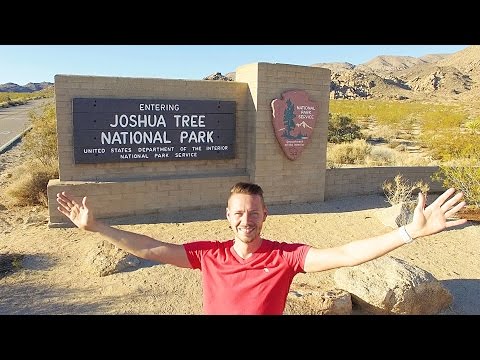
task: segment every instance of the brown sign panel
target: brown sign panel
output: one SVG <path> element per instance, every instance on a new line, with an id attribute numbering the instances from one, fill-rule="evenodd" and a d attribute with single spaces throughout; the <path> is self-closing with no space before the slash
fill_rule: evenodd
<path id="1" fill-rule="evenodd" d="M 308 94 L 302 90 L 291 90 L 282 94 L 282 99 L 274 99 L 271 103 L 273 113 L 272 122 L 275 135 L 283 151 L 290 160 L 296 160 L 301 154 L 310 141 L 318 114 L 318 108 L 317 104 L 309 100 Z"/>
<path id="2" fill-rule="evenodd" d="M 235 101 L 199 100 L 120 99 L 96 98 L 74 98 L 73 105 L 74 161 L 78 163 L 132 162 L 143 161 L 190 160 L 230 159 L 235 157 Z"/>

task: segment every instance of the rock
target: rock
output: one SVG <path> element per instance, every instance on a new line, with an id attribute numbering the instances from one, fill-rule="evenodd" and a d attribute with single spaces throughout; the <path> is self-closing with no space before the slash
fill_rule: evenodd
<path id="1" fill-rule="evenodd" d="M 449 291 L 431 274 L 402 260 L 392 257 L 384 256 L 357 266 L 337 269 L 334 274 L 335 283 L 338 288 L 347 291 L 351 294 L 353 303 L 357 305 L 364 311 L 375 314 L 437 314 L 451 305 L 453 298 Z"/>
<path id="2" fill-rule="evenodd" d="M 101 276 L 106 276 L 123 271 L 128 268 L 137 267 L 140 263 L 140 259 L 137 257 L 124 251 L 105 241 L 97 245 L 88 255 L 86 259 L 87 263 L 92 267 L 94 272 Z"/>
<path id="3" fill-rule="evenodd" d="M 217 72 L 215 73 L 203 78 L 203 80 L 219 80 L 228 81 L 232 81 L 232 79 L 228 77 L 223 75 L 219 72 Z"/>
<path id="4" fill-rule="evenodd" d="M 413 220 L 413 212 L 416 206 L 416 201 L 410 201 L 408 202 L 404 202 L 390 206 L 391 207 L 378 209 L 375 212 L 375 216 L 381 223 L 394 229 L 400 227 L 409 223 Z"/>
<path id="5" fill-rule="evenodd" d="M 352 311 L 352 303 L 350 294 L 344 290 L 336 289 L 332 289 L 327 291 L 321 291 L 311 290 L 307 291 L 295 290 L 291 290 L 288 295 L 284 314 L 291 315 L 349 315 Z"/>

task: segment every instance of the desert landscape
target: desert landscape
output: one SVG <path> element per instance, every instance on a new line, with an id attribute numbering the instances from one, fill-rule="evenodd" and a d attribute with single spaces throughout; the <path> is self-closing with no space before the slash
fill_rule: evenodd
<path id="1" fill-rule="evenodd" d="M 48 223 L 48 209 L 43 205 L 15 206 L 6 195 L 5 190 L 12 180 L 15 169 L 26 159 L 20 143 L 0 155 L 0 315 L 202 315 L 202 293 L 200 272 L 146 261 L 133 257 L 125 257 L 121 267 L 109 266 L 108 261 L 123 257 L 124 253 L 107 244 L 98 234 L 89 233 L 75 228 L 49 228 Z M 346 63 L 312 64 L 332 69 L 331 99 L 381 99 L 456 103 L 460 101 L 478 116 L 480 46 L 472 46 L 454 55 L 440 54 L 417 59 L 406 57 L 379 57 L 359 66 Z M 303 242 L 319 248 L 336 246 L 355 240 L 385 233 L 392 230 L 378 215 L 391 206 L 382 194 L 342 198 L 316 203 L 269 206 L 269 215 L 264 225 L 262 236 L 268 239 L 289 242 Z M 430 273 L 450 291 L 454 301 L 441 315 L 480 315 L 480 226 L 478 221 L 469 221 L 464 225 L 455 227 L 396 249 L 388 255 L 401 259 Z M 233 234 L 225 217 L 225 207 L 211 209 L 125 217 L 106 220 L 111 225 L 166 241 L 179 244 L 195 240 L 230 240 Z M 334 270 L 320 273 L 296 275 L 290 292 L 326 291 L 335 289 Z M 287 300 L 286 314 L 312 314 L 311 309 L 297 307 L 292 311 Z M 212 80 L 234 80 L 234 72 L 227 77 L 218 76 Z M 436 194 L 429 194 L 428 201 L 434 201 Z M 354 308 L 353 315 L 366 314 Z M 223 189 L 225 200 L 229 189 Z M 268 207 L 268 194 L 264 195 Z"/>
<path id="2" fill-rule="evenodd" d="M 22 207 L 10 207 L 3 190 L 8 182 L 10 170 L 23 160 L 19 145 L 0 156 L 1 187 L 0 197 L 0 314 L 71 314 L 80 315 L 103 314 L 202 315 L 202 296 L 200 272 L 144 261 L 133 262 L 122 270 L 102 277 L 94 261 L 102 254 L 117 253 L 116 249 L 109 249 L 100 236 L 73 228 L 49 228 L 46 208 L 40 206 Z M 271 206 L 263 231 L 263 237 L 288 242 L 305 242 L 318 247 L 329 247 L 392 230 L 378 219 L 378 211 L 390 206 L 382 195 L 369 195 L 316 203 L 281 206 Z M 453 297 L 453 304 L 441 314 L 463 315 L 480 314 L 480 250 L 479 246 L 480 228 L 477 221 L 466 224 L 416 241 L 393 251 L 390 255 L 404 260 L 429 272 L 449 290 Z M 111 225 L 175 243 L 182 243 L 197 239 L 230 239 L 232 234 L 225 216 L 225 208 L 177 213 L 126 217 L 109 220 Z M 325 291 L 335 288 L 332 270 L 321 273 L 296 275 L 291 291 Z M 294 314 L 303 314 L 297 309 Z"/>

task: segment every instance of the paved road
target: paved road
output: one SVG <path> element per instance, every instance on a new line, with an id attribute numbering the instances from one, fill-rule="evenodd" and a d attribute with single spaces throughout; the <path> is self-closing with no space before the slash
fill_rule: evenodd
<path id="1" fill-rule="evenodd" d="M 6 108 L 0 108 L 0 153 L 19 137 L 27 128 L 30 120 L 29 113 L 31 109 L 39 110 L 41 109 L 41 105 L 47 101 L 51 101 L 53 99 L 40 99 L 29 101 L 26 105 L 14 106 Z"/>

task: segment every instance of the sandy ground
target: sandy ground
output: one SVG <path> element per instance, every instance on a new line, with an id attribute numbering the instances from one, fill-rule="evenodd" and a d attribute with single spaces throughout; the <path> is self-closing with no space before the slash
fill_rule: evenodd
<path id="1" fill-rule="evenodd" d="M 3 258 L 0 274 L 0 314 L 202 314 L 202 307 L 200 274 L 198 270 L 180 269 L 169 265 L 155 264 L 144 261 L 137 268 L 101 277 L 88 262 L 89 253 L 103 241 L 100 236 L 73 228 L 48 228 L 47 209 L 40 207 L 11 207 L 3 191 L 9 180 L 10 169 L 22 160 L 18 145 L 0 156 L 0 258 Z M 340 199 L 328 202 L 285 206 L 271 206 L 263 231 L 263 237 L 288 242 L 305 242 L 318 247 L 330 247 L 361 238 L 384 233 L 392 230 L 377 219 L 378 210 L 390 207 L 381 194 Z M 480 314 L 480 227 L 478 222 L 469 222 L 462 226 L 422 239 L 393 251 L 390 255 L 403 259 L 431 273 L 449 289 L 453 296 L 453 304 L 444 314 Z M 109 221 L 112 225 L 175 243 L 182 243 L 197 239 L 223 240 L 231 238 L 231 233 L 224 215 L 224 208 L 207 210 L 121 218 Z M 321 273 L 296 275 L 291 290 L 305 288 L 327 290 L 334 287 L 332 278 L 333 270 Z M 13 259 L 13 265 L 7 272 L 5 259 Z"/>

